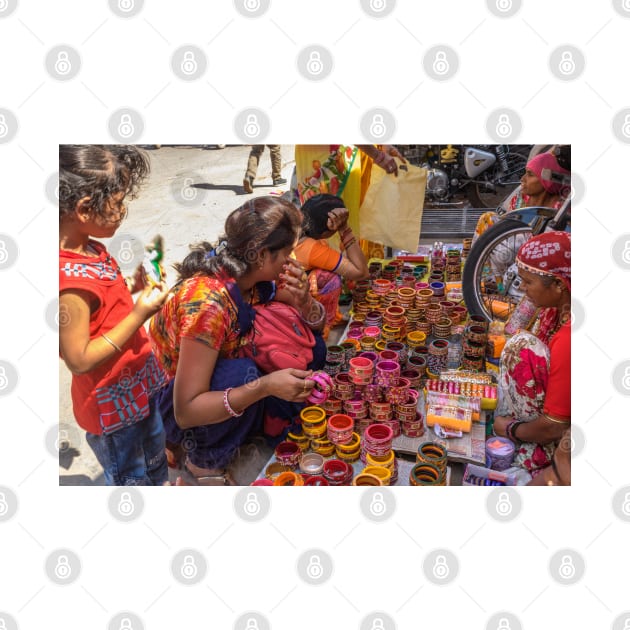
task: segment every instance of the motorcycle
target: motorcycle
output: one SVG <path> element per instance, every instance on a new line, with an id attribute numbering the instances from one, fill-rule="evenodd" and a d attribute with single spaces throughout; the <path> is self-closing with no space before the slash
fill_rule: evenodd
<path id="1" fill-rule="evenodd" d="M 562 185 L 564 200 L 559 209 L 540 207 L 527 207 L 509 212 L 499 208 L 500 220 L 482 234 L 473 245 L 465 262 L 462 279 L 464 301 L 470 313 L 483 316 L 490 320 L 497 318 L 507 320 L 524 295 L 515 259 L 521 245 L 531 237 L 550 230 L 571 231 L 571 176 L 553 172 L 547 169 L 542 172 L 542 177 Z M 554 152 L 560 165 L 570 171 L 570 145 L 558 145 Z"/>
<path id="2" fill-rule="evenodd" d="M 409 162 L 427 169 L 426 200 L 436 205 L 453 205 L 455 196 L 464 192 L 474 208 L 496 208 L 500 202 L 511 190 L 517 186 L 524 172 L 530 149 L 530 145 L 477 145 L 473 146 L 459 145 L 398 145 L 399 149 Z"/>

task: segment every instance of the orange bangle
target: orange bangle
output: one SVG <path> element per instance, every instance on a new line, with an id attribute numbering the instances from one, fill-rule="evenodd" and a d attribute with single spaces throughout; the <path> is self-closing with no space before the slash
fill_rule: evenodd
<path id="1" fill-rule="evenodd" d="M 304 481 L 303 476 L 292 471 L 286 471 L 277 476 L 273 484 L 275 486 L 304 486 Z"/>
<path id="2" fill-rule="evenodd" d="M 379 486 L 383 485 L 381 479 L 374 475 L 365 472 L 359 474 L 353 479 L 352 484 L 354 486 Z"/>

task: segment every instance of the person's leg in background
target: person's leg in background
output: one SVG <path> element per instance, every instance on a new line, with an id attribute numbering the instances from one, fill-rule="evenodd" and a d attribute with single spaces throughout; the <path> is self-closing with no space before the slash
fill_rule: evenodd
<path id="1" fill-rule="evenodd" d="M 286 179 L 282 177 L 282 170 L 281 145 L 266 145 L 269 147 L 272 167 L 272 175 L 273 185 L 276 186 L 287 183 Z"/>
<path id="2" fill-rule="evenodd" d="M 253 193 L 253 183 L 257 173 L 260 157 L 264 151 L 265 145 L 252 145 L 252 146 L 248 160 L 247 170 L 243 182 L 243 188 L 246 193 Z M 278 144 L 273 146 L 279 146 Z"/>

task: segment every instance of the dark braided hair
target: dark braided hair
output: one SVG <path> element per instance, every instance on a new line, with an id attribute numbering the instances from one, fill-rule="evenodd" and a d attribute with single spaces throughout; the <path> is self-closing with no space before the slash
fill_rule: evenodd
<path id="1" fill-rule="evenodd" d="M 79 200 L 85 197 L 89 197 L 88 208 L 100 215 L 108 198 L 117 193 L 124 192 L 127 199 L 132 199 L 137 195 L 140 185 L 150 172 L 149 158 L 143 151 L 132 145 L 59 145 L 59 215 L 60 219 L 74 211 Z"/>
<path id="2" fill-rule="evenodd" d="M 301 221 L 301 212 L 287 200 L 277 197 L 266 196 L 254 198 L 230 213 L 226 220 L 224 228 L 225 233 L 219 237 L 219 243 L 215 248 L 209 242 L 202 242 L 191 247 L 191 251 L 182 262 L 174 266 L 182 280 L 200 273 L 205 275 L 216 276 L 225 275 L 237 279 L 246 274 L 256 263 L 261 250 L 268 249 L 272 254 L 295 244 L 299 234 Z"/>

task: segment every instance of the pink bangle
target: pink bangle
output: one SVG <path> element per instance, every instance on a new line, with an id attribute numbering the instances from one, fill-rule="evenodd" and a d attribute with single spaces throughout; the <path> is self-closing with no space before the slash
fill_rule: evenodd
<path id="1" fill-rule="evenodd" d="M 234 410 L 231 406 L 228 399 L 229 392 L 233 389 L 231 387 L 224 390 L 223 395 L 223 404 L 226 410 L 231 417 L 239 417 L 243 415 L 244 411 L 242 411 L 239 413 Z"/>

